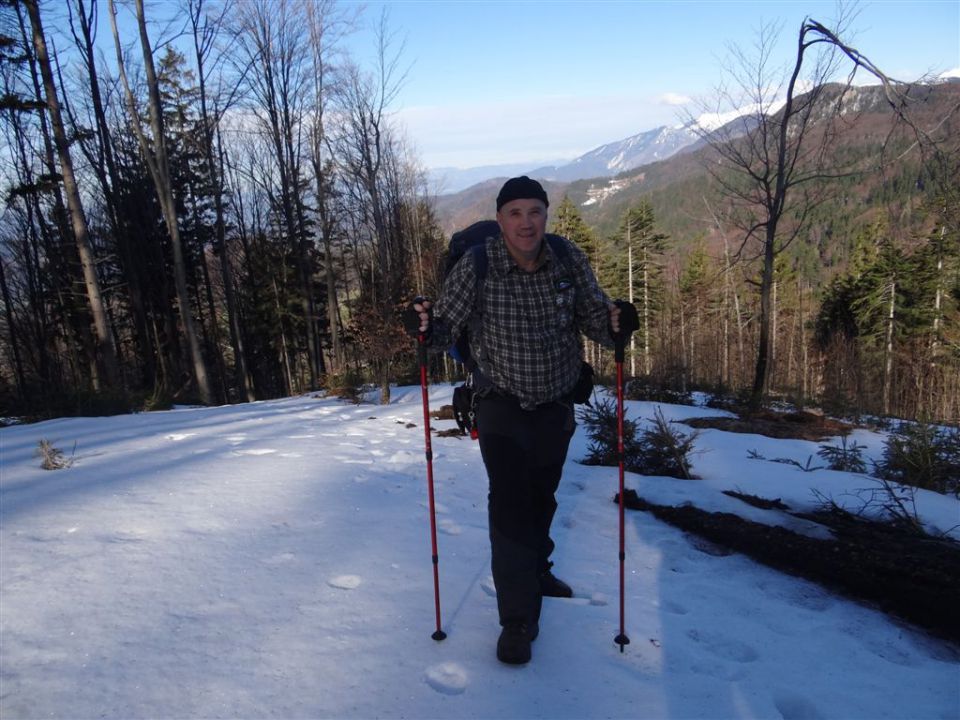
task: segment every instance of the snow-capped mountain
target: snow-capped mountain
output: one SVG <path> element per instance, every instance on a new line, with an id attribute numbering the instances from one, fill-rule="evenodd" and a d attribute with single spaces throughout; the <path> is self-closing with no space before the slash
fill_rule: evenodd
<path id="1" fill-rule="evenodd" d="M 537 168 L 529 174 L 557 181 L 571 181 L 583 178 L 593 177 L 612 176 L 639 166 L 667 158 L 694 144 L 697 140 L 697 135 L 689 124 L 678 127 L 661 126 L 596 148 L 564 165 Z"/>
<path id="2" fill-rule="evenodd" d="M 514 165 L 508 166 L 492 166 L 463 170 L 443 169 L 442 176 L 446 187 L 441 191 L 454 192 L 479 181 L 497 176 L 523 173 L 541 179 L 558 182 L 570 182 L 586 178 L 611 177 L 647 164 L 667 159 L 681 152 L 698 148 L 702 143 L 702 133 L 713 131 L 753 111 L 751 107 L 722 114 L 704 114 L 682 125 L 657 127 L 620 140 L 602 145 L 568 162 L 542 166 L 532 169 Z M 441 171 L 435 171 L 434 175 L 441 178 Z"/>

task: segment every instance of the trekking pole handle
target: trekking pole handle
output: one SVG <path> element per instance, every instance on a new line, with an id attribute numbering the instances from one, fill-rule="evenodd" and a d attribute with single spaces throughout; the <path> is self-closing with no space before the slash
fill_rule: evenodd
<path id="1" fill-rule="evenodd" d="M 615 345 L 615 361 L 622 363 L 625 358 L 625 350 L 626 342 L 630 337 L 639 327 L 639 322 L 637 312 L 635 306 L 631 303 L 617 299 L 614 303 L 619 310 L 618 322 L 619 328 L 616 332 L 611 332 Z"/>
<path id="2" fill-rule="evenodd" d="M 615 346 L 614 350 L 615 356 L 615 361 L 619 363 L 623 363 L 625 359 L 625 351 L 626 339 L 619 332 L 615 338 Z"/>

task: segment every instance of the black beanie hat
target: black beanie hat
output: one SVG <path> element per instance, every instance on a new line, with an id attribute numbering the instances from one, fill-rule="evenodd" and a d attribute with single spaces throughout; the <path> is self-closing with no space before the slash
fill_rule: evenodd
<path id="1" fill-rule="evenodd" d="M 540 183 L 531 179 L 527 176 L 520 176 L 508 180 L 502 187 L 496 199 L 496 208 L 498 213 L 503 205 L 517 199 L 536 199 L 542 201 L 545 206 L 549 206 L 547 195 Z"/>

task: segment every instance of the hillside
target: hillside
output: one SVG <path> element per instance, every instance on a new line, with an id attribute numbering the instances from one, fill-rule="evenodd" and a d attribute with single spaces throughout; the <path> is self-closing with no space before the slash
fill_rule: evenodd
<path id="1" fill-rule="evenodd" d="M 833 181 L 828 201 L 819 207 L 796 250 L 811 268 L 843 262 L 843 242 L 861 226 L 883 215 L 905 238 L 922 232 L 924 219 L 915 212 L 926 191 L 913 138 L 897 121 L 879 86 L 851 88 L 843 98 L 842 112 L 831 128 L 839 131 L 834 156 L 861 169 L 858 174 Z M 585 178 L 566 183 L 545 181 L 545 186 L 555 205 L 565 193 L 579 207 L 586 222 L 601 234 L 612 233 L 625 209 L 643 199 L 651 202 L 660 228 L 671 236 L 675 253 L 681 253 L 699 238 L 717 239 L 717 231 L 704 199 L 721 210 L 724 202 L 706 168 L 716 158 L 713 149 L 702 147 L 610 177 Z M 940 138 L 960 137 L 960 81 L 911 87 L 909 112 L 917 123 Z M 436 206 L 444 228 L 448 233 L 477 219 L 494 215 L 493 199 L 503 179 L 499 177 L 452 195 L 438 197 Z M 825 107 L 816 123 L 819 132 L 827 129 L 824 121 L 829 109 Z M 828 101 L 837 101 L 840 85 L 824 94 Z"/>

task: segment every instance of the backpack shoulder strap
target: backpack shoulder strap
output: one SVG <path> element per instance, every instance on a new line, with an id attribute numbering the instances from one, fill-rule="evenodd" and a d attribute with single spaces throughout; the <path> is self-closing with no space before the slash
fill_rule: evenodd
<path id="1" fill-rule="evenodd" d="M 551 249 L 567 270 L 572 272 L 571 257 L 570 242 L 561 236 L 555 234 L 547 233 L 545 238 Z"/>
<path id="2" fill-rule="evenodd" d="M 486 239 L 471 247 L 470 251 L 473 257 L 476 286 L 477 290 L 479 291 L 486 278 L 489 264 L 488 257 L 486 250 Z"/>

